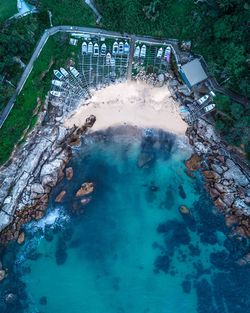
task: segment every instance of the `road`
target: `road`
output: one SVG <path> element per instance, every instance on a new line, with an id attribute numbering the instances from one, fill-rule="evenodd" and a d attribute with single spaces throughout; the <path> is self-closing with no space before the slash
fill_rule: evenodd
<path id="1" fill-rule="evenodd" d="M 83 27 L 73 26 L 57 26 L 45 30 L 33 53 L 33 54 L 22 75 L 18 84 L 15 92 L 2 112 L 0 116 L 0 128 L 1 128 L 12 109 L 14 105 L 16 98 L 21 91 L 29 75 L 32 70 L 34 63 L 40 54 L 49 37 L 59 32 L 80 33 L 87 33 L 91 35 L 106 37 L 121 38 L 129 40 L 133 42 L 138 41 L 142 41 L 149 44 L 166 44 L 171 46 L 174 55 L 177 63 L 180 67 L 180 52 L 178 46 L 178 40 L 173 39 L 163 40 L 158 40 L 154 38 L 147 36 L 139 36 L 128 34 L 126 33 L 122 34 L 118 32 L 110 31 L 98 28 Z M 242 104 L 246 104 L 246 99 L 230 91 L 226 90 L 217 84 L 215 80 L 210 78 L 211 86 L 217 91 L 225 94 L 229 96 L 234 100 Z M 129 71 L 128 74 L 131 75 L 132 70 L 131 63 L 132 61 L 130 57 Z"/>

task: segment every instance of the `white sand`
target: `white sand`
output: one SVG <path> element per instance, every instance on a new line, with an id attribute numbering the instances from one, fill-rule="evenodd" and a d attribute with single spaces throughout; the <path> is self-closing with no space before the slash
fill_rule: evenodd
<path id="1" fill-rule="evenodd" d="M 136 126 L 140 128 L 155 128 L 160 129 L 180 135 L 184 135 L 187 125 L 181 118 L 178 112 L 178 104 L 172 99 L 169 91 L 166 86 L 159 88 L 150 86 L 140 82 L 127 82 L 110 86 L 95 92 L 92 98 L 88 100 L 87 105 L 83 102 L 81 106 L 74 112 L 72 116 L 65 121 L 65 127 L 72 127 L 74 124 L 80 126 L 84 124 L 85 119 L 92 114 L 96 116 L 96 121 L 92 129 L 92 131 L 102 130 L 121 125 L 126 125 Z"/>

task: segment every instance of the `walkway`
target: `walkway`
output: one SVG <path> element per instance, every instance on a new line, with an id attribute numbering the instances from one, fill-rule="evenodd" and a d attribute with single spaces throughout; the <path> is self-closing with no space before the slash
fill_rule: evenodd
<path id="1" fill-rule="evenodd" d="M 147 36 L 138 36 L 127 34 L 122 34 L 118 32 L 110 31 L 98 28 L 83 27 L 73 26 L 57 26 L 45 30 L 40 40 L 37 45 L 29 62 L 25 69 L 17 86 L 16 90 L 14 94 L 2 112 L 0 116 L 0 128 L 1 128 L 12 109 L 14 105 L 16 98 L 21 91 L 29 75 L 32 70 L 34 63 L 40 54 L 49 37 L 59 32 L 78 33 L 87 33 L 91 35 L 106 37 L 120 38 L 128 40 L 137 41 L 142 41 L 149 44 L 166 44 L 170 46 L 174 55 L 176 59 L 177 65 L 180 66 L 180 52 L 178 46 L 178 40 L 173 39 L 165 40 L 158 40 L 154 38 Z M 215 80 L 210 78 L 211 83 L 213 88 L 218 92 L 226 94 L 234 100 L 245 105 L 247 103 L 247 99 L 240 97 L 242 96 L 237 95 L 230 91 L 226 90 L 222 87 L 217 84 Z M 132 69 L 131 65 L 132 59 L 130 55 L 129 70 L 128 74 L 131 74 Z M 208 72 L 207 66 L 206 71 Z"/>

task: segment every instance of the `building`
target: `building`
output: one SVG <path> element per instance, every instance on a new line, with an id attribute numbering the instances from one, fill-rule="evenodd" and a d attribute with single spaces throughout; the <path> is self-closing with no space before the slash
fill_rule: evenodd
<path id="1" fill-rule="evenodd" d="M 206 80 L 208 77 L 203 68 L 201 63 L 199 59 L 195 59 L 185 64 L 180 67 L 179 72 L 183 80 L 187 86 L 191 89 L 198 84 Z"/>

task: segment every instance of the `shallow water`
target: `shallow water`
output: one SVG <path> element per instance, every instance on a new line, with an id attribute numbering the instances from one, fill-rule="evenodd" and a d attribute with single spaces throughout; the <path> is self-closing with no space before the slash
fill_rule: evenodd
<path id="1" fill-rule="evenodd" d="M 52 192 L 47 216 L 38 222 L 33 222 L 25 227 L 26 239 L 24 246 L 10 245 L 3 255 L 3 264 L 9 268 L 9 276 L 0 286 L 0 312 L 81 313 L 207 313 L 228 313 L 247 312 L 250 306 L 249 299 L 249 268 L 236 266 L 235 261 L 250 249 L 247 240 L 228 239 L 222 216 L 218 215 L 205 193 L 201 177 L 191 178 L 186 175 L 184 161 L 188 156 L 188 149 L 172 135 L 148 131 L 143 133 L 143 139 L 138 132 L 124 136 L 122 131 L 117 131 L 115 136 L 111 132 L 87 136 L 80 147 L 75 152 L 71 164 L 74 169 L 74 176 L 71 182 L 63 180 Z M 84 206 L 75 195 L 82 183 L 88 181 L 94 182 L 94 191 L 91 195 L 91 201 Z M 142 152 L 153 158 L 145 168 L 138 168 L 137 161 Z M 61 204 L 55 204 L 55 198 L 61 190 L 66 190 L 67 194 Z M 5 295 L 11 292 L 17 295 L 11 304 L 6 304 Z M 190 215 L 182 215 L 179 211 L 180 205 L 186 205 L 190 210 Z"/>

